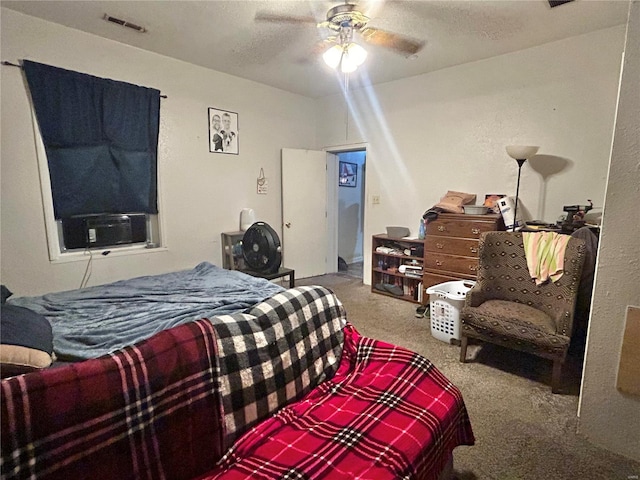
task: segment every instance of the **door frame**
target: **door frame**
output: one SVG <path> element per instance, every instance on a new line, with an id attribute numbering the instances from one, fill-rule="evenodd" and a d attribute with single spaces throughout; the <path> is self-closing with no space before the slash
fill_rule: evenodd
<path id="1" fill-rule="evenodd" d="M 337 153 L 355 151 L 364 151 L 368 163 L 370 151 L 368 143 L 354 143 L 343 145 L 335 145 L 324 147 L 321 150 L 336 156 L 332 157 L 327 156 L 327 231 L 328 239 L 326 268 L 328 273 L 336 273 L 338 269 L 338 167 Z M 368 270 L 366 267 L 370 261 L 370 245 L 366 233 L 368 230 L 368 220 L 367 201 L 365 201 L 362 207 L 363 221 L 363 261 L 365 267 L 363 273 L 363 284 Z M 364 198 L 369 199 L 368 192 L 369 188 L 368 173 L 369 169 L 364 167 Z M 330 158 L 334 158 L 333 162 Z"/>

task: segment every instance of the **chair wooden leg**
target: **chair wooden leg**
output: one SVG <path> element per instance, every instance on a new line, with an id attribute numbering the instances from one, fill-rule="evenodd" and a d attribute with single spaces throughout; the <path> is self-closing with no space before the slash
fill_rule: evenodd
<path id="1" fill-rule="evenodd" d="M 551 384 L 552 388 L 552 393 L 559 393 L 561 384 L 562 370 L 563 362 L 560 360 L 554 360 L 553 363 L 552 380 Z"/>
<path id="2" fill-rule="evenodd" d="M 463 335 L 462 334 L 461 338 L 460 362 L 465 364 L 466 360 L 466 354 L 468 342 L 468 337 Z"/>

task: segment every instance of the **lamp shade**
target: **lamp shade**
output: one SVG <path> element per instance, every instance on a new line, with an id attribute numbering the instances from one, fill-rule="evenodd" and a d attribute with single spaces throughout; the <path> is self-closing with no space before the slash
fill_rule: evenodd
<path id="1" fill-rule="evenodd" d="M 340 63 L 343 53 L 343 48 L 339 45 L 334 45 L 328 49 L 323 55 L 323 59 L 327 65 L 332 68 L 336 68 Z"/>
<path id="2" fill-rule="evenodd" d="M 327 65 L 334 69 L 340 66 L 341 71 L 344 73 L 349 73 L 355 71 L 357 67 L 363 64 L 367 56 L 367 51 L 358 44 L 352 42 L 347 44 L 334 45 L 324 52 L 323 59 Z"/>
<path id="3" fill-rule="evenodd" d="M 349 73 L 353 72 L 357 69 L 358 65 L 357 64 L 347 50 L 342 57 L 341 66 L 341 71 L 344 73 Z"/>
<path id="4" fill-rule="evenodd" d="M 510 146 L 506 146 L 506 151 L 509 156 L 516 160 L 521 159 L 525 160 L 530 158 L 535 155 L 541 147 L 537 146 L 508 145 Z"/>
<path id="5" fill-rule="evenodd" d="M 355 43 L 351 43 L 347 46 L 346 50 L 349 55 L 351 61 L 357 65 L 355 66 L 359 66 L 363 64 L 367 57 L 367 51 L 361 46 Z"/>

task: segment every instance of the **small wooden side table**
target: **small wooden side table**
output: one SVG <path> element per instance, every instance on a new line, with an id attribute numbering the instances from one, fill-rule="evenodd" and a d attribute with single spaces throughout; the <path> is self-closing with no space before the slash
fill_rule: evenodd
<path id="1" fill-rule="evenodd" d="M 243 269 L 245 265 L 242 253 L 233 252 L 235 249 L 239 247 L 241 252 L 241 244 L 245 232 L 241 231 L 236 231 L 234 232 L 222 232 L 221 234 L 222 254 L 223 268 L 231 270 L 239 270 Z"/>
<path id="2" fill-rule="evenodd" d="M 294 288 L 295 284 L 295 271 L 296 270 L 282 267 L 276 272 L 271 273 L 252 271 L 253 270 L 244 269 L 238 270 L 249 275 L 256 277 L 264 278 L 270 280 L 278 278 L 289 277 L 289 288 Z"/>

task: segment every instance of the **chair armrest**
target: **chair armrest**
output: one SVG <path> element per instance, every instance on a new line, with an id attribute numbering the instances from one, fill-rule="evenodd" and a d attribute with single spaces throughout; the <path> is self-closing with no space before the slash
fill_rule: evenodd
<path id="1" fill-rule="evenodd" d="M 477 307 L 483 303 L 484 303 L 485 299 L 484 293 L 482 291 L 479 282 L 474 287 L 466 293 L 465 302 L 465 306 L 472 307 Z"/>

